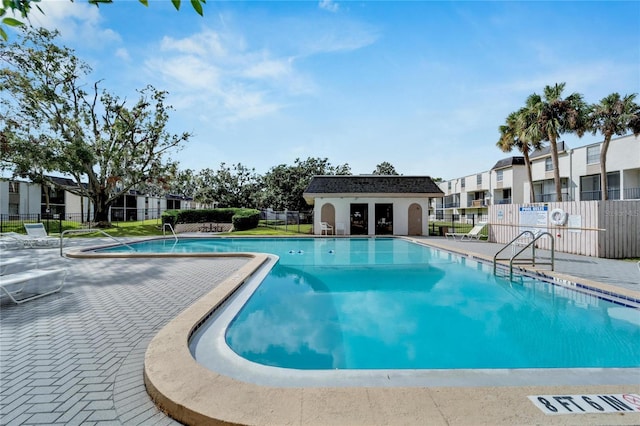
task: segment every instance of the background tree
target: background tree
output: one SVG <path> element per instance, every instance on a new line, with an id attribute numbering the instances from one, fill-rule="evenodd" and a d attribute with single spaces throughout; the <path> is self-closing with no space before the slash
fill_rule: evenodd
<path id="1" fill-rule="evenodd" d="M 165 130 L 169 108 L 164 103 L 166 93 L 149 86 L 139 91 L 140 99 L 131 106 L 127 106 L 127 102 L 98 88 L 98 83 L 94 84 L 90 93 L 84 91 L 83 77 L 89 74 L 90 68 L 73 55 L 71 49 L 54 45 L 55 34 L 43 29 L 26 31 L 17 43 L 0 45 L 0 91 L 1 95 L 0 130 L 3 152 L 0 168 L 11 170 L 14 175 L 30 179 L 37 183 L 59 185 L 47 175 L 56 172 L 73 177 L 78 185 L 73 188 L 65 187 L 69 192 L 89 198 L 93 204 L 95 221 L 106 226 L 110 206 L 118 198 L 133 188 L 147 184 L 166 186 L 169 178 L 176 170 L 176 164 L 165 157 L 191 137 L 188 133 L 170 135 Z"/>
<path id="2" fill-rule="evenodd" d="M 297 158 L 292 166 L 282 164 L 271 168 L 265 175 L 263 179 L 264 195 L 261 203 L 263 207 L 268 207 L 278 210 L 284 210 L 303 211 L 309 208 L 302 195 L 314 175 L 325 175 L 350 174 L 350 168 L 348 164 L 333 166 L 330 164 L 327 158 L 312 158 L 310 157 L 303 161 Z"/>
<path id="3" fill-rule="evenodd" d="M 257 195 L 260 191 L 261 185 L 261 177 L 255 173 L 255 169 L 250 169 L 240 163 L 235 164 L 229 167 L 225 163 L 221 163 L 219 169 L 214 173 L 209 171 L 204 174 L 207 176 L 206 182 L 203 181 L 202 194 L 206 194 L 206 199 L 211 200 L 221 207 L 240 207 L 253 208 L 257 206 Z"/>
<path id="4" fill-rule="evenodd" d="M 168 191 L 173 194 L 182 195 L 195 200 L 198 192 L 197 179 L 195 171 L 191 169 L 184 170 L 176 170 L 175 174 L 170 179 Z"/>
<path id="5" fill-rule="evenodd" d="M 8 41 L 8 36 L 4 28 L 5 26 L 14 27 L 19 27 L 24 26 L 24 22 L 15 18 L 6 16 L 10 10 L 14 15 L 18 15 L 23 19 L 28 20 L 29 15 L 34 7 L 44 14 L 38 4 L 41 0 L 3 0 L 0 9 L 0 17 L 2 17 L 2 21 L 0 21 L 0 36 L 4 41 Z M 207 0 L 189 0 L 193 8 L 200 16 L 203 16 L 203 6 Z M 88 3 L 98 6 L 101 4 L 111 4 L 114 0 L 88 0 Z M 181 5 L 181 0 L 170 0 L 177 11 Z M 142 4 L 148 7 L 148 0 L 138 0 Z"/>
<path id="6" fill-rule="evenodd" d="M 511 152 L 515 147 L 523 154 L 527 171 L 530 189 L 530 202 L 535 202 L 535 195 L 529 152 L 535 149 L 540 149 L 542 145 L 540 140 L 533 140 L 527 133 L 527 129 L 532 125 L 536 118 L 535 111 L 532 111 L 530 104 L 516 112 L 511 113 L 507 118 L 505 125 L 499 126 L 500 138 L 496 144 L 503 152 Z"/>
<path id="7" fill-rule="evenodd" d="M 399 175 L 396 170 L 394 166 L 390 163 L 385 161 L 377 165 L 375 170 L 371 174 L 378 175 Z"/>
<path id="8" fill-rule="evenodd" d="M 598 132 L 602 134 L 604 138 L 600 153 L 601 181 L 601 200 L 608 200 L 606 160 L 608 150 L 611 140 L 614 135 L 624 135 L 630 130 L 637 136 L 640 132 L 640 106 L 634 102 L 636 94 L 627 95 L 622 97 L 617 93 L 613 93 L 602 99 L 598 104 L 592 105 L 589 117 L 589 127 L 594 135 Z"/>
<path id="9" fill-rule="evenodd" d="M 557 141 L 561 134 L 574 132 L 581 138 L 587 129 L 588 107 L 581 94 L 573 93 L 563 99 L 562 95 L 565 87 L 565 82 L 551 86 L 545 86 L 542 97 L 534 93 L 527 100 L 527 104 L 536 115 L 536 121 L 527 129 L 527 139 L 534 140 L 549 141 L 550 145 L 556 193 L 556 201 L 562 201 L 562 191 L 559 168 Z"/>

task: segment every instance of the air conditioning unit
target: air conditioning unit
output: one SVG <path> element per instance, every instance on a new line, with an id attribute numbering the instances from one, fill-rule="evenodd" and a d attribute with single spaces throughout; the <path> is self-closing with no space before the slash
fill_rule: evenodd
<path id="1" fill-rule="evenodd" d="M 490 197 L 486 197 L 484 200 L 484 204 L 485 206 L 489 206 L 490 204 Z"/>

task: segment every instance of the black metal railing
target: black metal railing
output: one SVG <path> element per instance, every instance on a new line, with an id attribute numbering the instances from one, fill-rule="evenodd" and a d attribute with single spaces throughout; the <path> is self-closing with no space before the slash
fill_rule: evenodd
<path id="1" fill-rule="evenodd" d="M 624 199 L 640 199 L 640 188 L 625 188 L 624 187 L 623 192 Z"/>
<path id="2" fill-rule="evenodd" d="M 313 217 L 313 211 L 307 211 L 303 212 L 297 211 L 287 211 L 261 210 L 260 217 L 260 224 L 263 226 L 274 229 L 279 229 L 299 233 L 312 233 Z"/>
<path id="3" fill-rule="evenodd" d="M 553 202 L 557 201 L 557 196 L 555 192 L 554 193 L 540 194 L 536 194 L 535 198 L 535 202 Z M 569 193 L 564 191 L 562 193 L 562 200 L 565 201 L 572 201 L 572 200 Z"/>

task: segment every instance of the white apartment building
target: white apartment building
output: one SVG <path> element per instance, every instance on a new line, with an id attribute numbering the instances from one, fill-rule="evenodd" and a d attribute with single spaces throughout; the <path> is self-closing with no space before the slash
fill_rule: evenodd
<path id="1" fill-rule="evenodd" d="M 78 196 L 64 189 L 57 187 L 46 188 L 38 184 L 24 181 L 8 179 L 0 179 L 0 220 L 11 220 L 27 216 L 67 220 L 82 222 L 93 217 L 93 207 L 91 202 L 88 198 Z M 114 221 L 127 221 L 159 218 L 164 210 L 171 209 L 185 209 L 201 207 L 191 199 L 176 195 L 167 195 L 162 197 L 145 195 L 132 190 L 115 201 L 111 207 L 110 218 Z M 72 187 L 76 185 L 71 179 L 61 178 L 54 178 L 58 184 L 64 187 Z"/>
<path id="2" fill-rule="evenodd" d="M 531 201 L 530 190 L 524 156 L 514 156 L 500 160 L 489 170 L 445 181 L 439 183 L 439 187 L 445 194 L 444 199 L 434 199 L 435 218 L 458 216 L 482 215 L 488 213 L 488 205 L 538 203 L 557 201 L 550 148 L 546 147 L 530 154 L 535 199 Z M 563 197 L 563 201 L 588 201 L 601 199 L 600 184 L 600 153 L 602 142 L 571 149 L 562 142 L 558 142 L 559 165 Z M 608 199 L 613 200 L 621 200 L 640 199 L 640 138 L 631 135 L 613 139 L 609 146 L 606 165 L 607 173 Z"/>

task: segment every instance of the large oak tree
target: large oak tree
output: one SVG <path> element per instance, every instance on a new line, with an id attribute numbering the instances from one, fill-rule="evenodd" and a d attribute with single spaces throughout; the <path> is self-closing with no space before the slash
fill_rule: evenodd
<path id="1" fill-rule="evenodd" d="M 0 149 L 2 153 L 0 168 L 43 185 L 58 185 L 57 181 L 50 179 L 49 174 L 58 172 L 74 178 L 78 186 L 64 189 L 80 196 L 88 197 L 93 202 L 95 222 L 102 223 L 108 222 L 109 208 L 116 199 L 132 189 L 150 184 L 163 185 L 175 173 L 177 164 L 167 157 L 189 139 L 190 134 L 173 135 L 166 131 L 169 107 L 165 103 L 166 93 L 149 86 L 139 91 L 139 99 L 132 103 L 99 88 L 99 82 L 86 85 L 91 68 L 74 55 L 73 50 L 55 44 L 56 33 L 40 29 L 27 31 L 13 44 L 0 44 Z"/>

